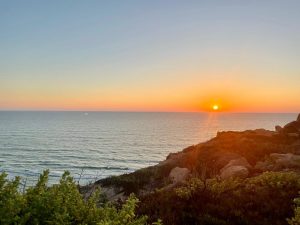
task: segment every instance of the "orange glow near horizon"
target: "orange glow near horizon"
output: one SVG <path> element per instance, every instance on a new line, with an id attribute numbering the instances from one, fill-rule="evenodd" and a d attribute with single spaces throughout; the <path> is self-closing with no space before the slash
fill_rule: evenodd
<path id="1" fill-rule="evenodd" d="M 158 111 L 165 112 L 163 111 L 186 112 L 255 112 L 297 112 L 297 108 L 290 104 L 282 102 L 272 102 L 271 100 L 267 101 L 263 98 L 259 99 L 255 101 L 251 99 L 235 98 L 229 99 L 224 96 L 224 98 L 198 98 L 198 100 L 195 98 L 186 98 L 171 100 L 164 98 L 153 97 L 152 99 L 148 98 L 146 103 L 142 97 L 138 96 L 131 98 L 128 95 L 128 98 L 106 98 L 108 99 L 94 98 L 63 98 L 59 99 L 53 98 L 45 98 L 41 99 L 37 98 L 27 99 L 22 99 L 22 101 L 12 101 L 6 104 L 2 104 L 1 108 L 5 110 L 60 110 L 99 111 Z"/>
<path id="2" fill-rule="evenodd" d="M 121 89 L 99 89 L 95 87 L 88 88 L 84 87 L 73 89 L 58 90 L 54 91 L 50 88 L 42 90 L 41 88 L 35 90 L 34 88 L 21 91 L 21 88 L 14 92 L 8 89 L 3 91 L 4 94 L 0 103 L 0 110 L 58 110 L 99 111 L 131 111 L 192 112 L 276 112 L 298 112 L 300 107 L 297 100 L 298 94 L 291 96 L 287 95 L 282 98 L 284 91 L 269 88 L 268 92 L 256 87 L 255 93 L 251 87 L 243 86 L 235 87 L 229 84 L 222 84 L 209 83 L 199 91 L 198 86 L 181 83 L 168 88 L 158 87 L 159 91 L 154 88 L 145 89 L 141 87 L 137 86 Z"/>

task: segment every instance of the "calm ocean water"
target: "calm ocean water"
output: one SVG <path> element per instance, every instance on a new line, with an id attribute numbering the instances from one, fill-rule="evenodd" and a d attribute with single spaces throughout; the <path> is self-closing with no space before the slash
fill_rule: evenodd
<path id="1" fill-rule="evenodd" d="M 82 172 L 81 184 L 108 176 L 131 172 L 140 168 L 155 164 L 164 159 L 171 152 L 177 152 L 190 145 L 205 141 L 216 135 L 217 131 L 232 130 L 240 130 L 262 128 L 273 130 L 275 125 L 283 125 L 290 121 L 295 120 L 297 114 L 231 114 L 213 113 L 209 114 L 201 113 L 137 113 L 115 112 L 4 112 L 0 113 L 0 171 L 6 171 L 10 177 L 18 175 L 27 178 L 28 182 L 33 182 L 44 169 L 50 169 L 51 175 L 50 182 L 56 182 L 63 172 L 68 169 L 77 179 Z"/>

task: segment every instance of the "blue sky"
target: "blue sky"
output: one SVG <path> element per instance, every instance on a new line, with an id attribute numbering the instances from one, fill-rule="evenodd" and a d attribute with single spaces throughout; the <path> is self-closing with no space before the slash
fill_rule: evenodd
<path id="1" fill-rule="evenodd" d="M 233 110 L 260 111 L 300 111 L 300 104 L 294 96 L 300 96 L 300 70 L 299 66 L 300 54 L 300 1 L 129 1 L 72 1 L 0 1 L 0 109 L 80 109 L 84 108 L 99 110 L 202 110 L 201 102 L 208 98 L 221 98 L 228 93 L 226 101 L 234 102 Z M 267 106 L 263 102 L 271 102 Z"/>

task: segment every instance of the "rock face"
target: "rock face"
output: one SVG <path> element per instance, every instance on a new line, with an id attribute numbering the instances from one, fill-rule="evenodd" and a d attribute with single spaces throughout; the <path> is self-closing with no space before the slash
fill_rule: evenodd
<path id="1" fill-rule="evenodd" d="M 277 126 L 275 128 L 276 132 L 281 133 L 279 134 L 284 134 L 284 135 L 292 137 L 296 137 L 300 136 L 300 114 L 299 114 L 296 121 L 293 121 L 287 124 L 282 128 L 283 127 Z"/>
<path id="2" fill-rule="evenodd" d="M 291 169 L 300 168 L 300 155 L 297 155 L 290 153 L 283 154 L 279 153 L 273 153 L 269 155 L 269 157 L 264 161 L 260 161 L 256 163 L 255 168 L 256 169 L 262 171 L 274 171 L 283 169 Z"/>
<path id="3" fill-rule="evenodd" d="M 296 155 L 289 153 L 285 154 L 273 153 L 274 154 L 270 154 L 270 158 L 279 166 L 286 167 L 284 168 L 289 168 L 300 167 L 300 155 Z"/>
<path id="4" fill-rule="evenodd" d="M 248 177 L 249 173 L 248 169 L 246 167 L 242 166 L 232 166 L 225 169 L 221 172 L 220 177 L 221 179 L 236 178 L 241 178 L 243 179 Z"/>
<path id="5" fill-rule="evenodd" d="M 275 128 L 276 132 L 281 133 L 283 130 L 284 129 L 280 126 L 279 125 L 275 126 Z"/>
<path id="6" fill-rule="evenodd" d="M 274 170 L 274 165 L 268 161 L 267 160 L 265 161 L 258 161 L 255 166 L 254 168 L 259 171 L 262 172 L 266 171 L 270 171 Z"/>
<path id="7" fill-rule="evenodd" d="M 79 188 L 81 188 L 80 192 L 82 193 L 85 200 L 88 200 L 96 190 L 101 190 L 101 194 L 104 194 L 110 201 L 125 200 L 126 198 L 126 196 L 122 188 L 114 186 L 105 187 L 101 187 L 101 185 L 97 184 L 92 184 L 94 185 L 83 186 Z"/>
<path id="8" fill-rule="evenodd" d="M 270 131 L 265 129 L 257 129 L 252 131 L 257 135 L 268 137 L 270 137 L 274 135 L 274 131 Z"/>
<path id="9" fill-rule="evenodd" d="M 179 183 L 182 182 L 187 179 L 190 173 L 190 170 L 186 168 L 184 168 L 176 167 L 172 169 L 169 175 L 169 178 L 172 180 L 173 184 Z"/>
<path id="10" fill-rule="evenodd" d="M 299 134 L 297 133 L 288 133 L 287 136 L 289 137 L 298 138 L 299 136 Z"/>
<path id="11" fill-rule="evenodd" d="M 244 157 L 240 157 L 242 158 L 235 159 L 230 161 L 229 162 L 223 169 L 225 169 L 229 167 L 236 166 L 242 166 L 248 169 L 251 169 L 252 167 Z"/>
<path id="12" fill-rule="evenodd" d="M 229 161 L 227 165 L 223 167 L 220 171 L 220 175 L 221 179 L 227 179 L 231 177 L 238 178 L 245 178 L 249 175 L 249 171 L 252 167 L 244 157 L 243 157 Z"/>
<path id="13" fill-rule="evenodd" d="M 294 122 L 291 122 L 285 125 L 283 128 L 286 133 L 296 133 L 300 131 L 300 122 L 296 121 L 292 121 Z"/>
<path id="14" fill-rule="evenodd" d="M 291 136 L 295 137 L 298 136 L 295 134 L 298 134 L 299 137 L 300 131 L 300 114 L 299 114 L 296 121 L 293 121 L 289 123 L 284 126 L 282 131 L 281 133 L 288 134 L 292 134 L 294 135 L 289 135 L 287 136 Z"/>
<path id="15" fill-rule="evenodd" d="M 129 195 L 133 191 L 140 196 L 162 188 L 174 188 L 183 181 L 190 177 L 199 177 L 202 173 L 208 179 L 218 177 L 222 179 L 233 178 L 245 178 L 251 176 L 255 176 L 265 171 L 279 171 L 292 170 L 300 173 L 300 113 L 296 120 L 282 127 L 276 126 L 276 132 L 262 129 L 241 131 L 226 131 L 218 132 L 217 136 L 206 142 L 190 146 L 177 153 L 172 153 L 163 161 L 156 165 L 141 169 L 129 174 L 125 174 L 115 177 L 109 177 L 98 181 L 94 184 L 82 189 L 82 193 L 86 193 L 89 197 L 96 185 L 102 188 L 102 192 L 106 194 L 110 200 L 115 199 L 122 198 Z M 253 169 L 251 165 L 256 165 Z"/>

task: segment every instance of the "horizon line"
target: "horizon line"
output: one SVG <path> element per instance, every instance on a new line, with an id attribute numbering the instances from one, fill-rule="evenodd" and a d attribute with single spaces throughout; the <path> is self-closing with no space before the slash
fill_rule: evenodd
<path id="1" fill-rule="evenodd" d="M 246 114 L 250 113 L 257 114 L 261 113 L 262 114 L 295 114 L 300 113 L 300 111 L 292 111 L 288 112 L 276 111 L 235 111 L 229 112 L 231 111 L 221 111 L 217 112 L 213 111 L 156 111 L 136 110 L 81 110 L 83 109 L 77 110 L 73 110 L 47 109 L 49 110 L 41 109 L 0 109 L 0 112 L 81 112 L 85 113 L 94 112 L 98 112 L 119 113 L 200 113 L 227 114 Z"/>

